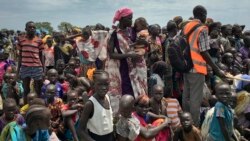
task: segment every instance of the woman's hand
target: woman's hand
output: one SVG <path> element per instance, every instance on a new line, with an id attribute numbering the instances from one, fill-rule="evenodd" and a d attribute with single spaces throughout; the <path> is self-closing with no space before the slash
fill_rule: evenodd
<path id="1" fill-rule="evenodd" d="M 140 58 L 140 55 L 139 55 L 135 53 L 130 53 L 132 54 L 128 54 L 128 57 L 132 59 L 136 59 Z"/>

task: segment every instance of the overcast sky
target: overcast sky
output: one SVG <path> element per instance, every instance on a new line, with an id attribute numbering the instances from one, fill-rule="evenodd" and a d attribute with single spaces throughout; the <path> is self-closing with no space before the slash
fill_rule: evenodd
<path id="1" fill-rule="evenodd" d="M 247 29 L 250 29 L 250 0 L 0 0 L 0 28 L 17 29 L 24 30 L 24 26 L 27 21 L 41 22 L 46 21 L 51 22 L 53 27 L 57 30 L 57 26 L 61 21 L 66 21 L 81 27 L 85 26 L 89 24 L 93 25 L 97 23 L 101 23 L 110 27 L 112 24 L 112 19 L 116 10 L 125 6 L 133 9 L 134 13 L 134 19 L 141 16 L 146 18 L 149 24 L 159 23 L 162 27 L 166 25 L 167 21 L 180 14 L 185 19 L 191 16 L 193 7 L 199 4 L 205 6 L 208 11 L 208 17 L 212 18 L 216 21 L 220 21 L 224 24 L 235 24 L 233 23 L 245 24 Z"/>

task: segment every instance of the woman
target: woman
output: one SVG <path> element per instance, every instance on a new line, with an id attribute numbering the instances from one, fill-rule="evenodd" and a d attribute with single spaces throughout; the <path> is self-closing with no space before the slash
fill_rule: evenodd
<path id="1" fill-rule="evenodd" d="M 105 66 L 105 70 L 109 73 L 110 77 L 110 87 L 109 92 L 113 95 L 119 96 L 126 94 L 130 94 L 136 97 L 141 94 L 147 94 L 147 75 L 146 71 L 147 71 L 146 65 L 144 57 L 137 52 L 132 50 L 131 44 L 132 44 L 130 33 L 128 29 L 132 24 L 132 19 L 133 13 L 131 9 L 127 8 L 122 8 L 115 12 L 115 16 L 112 22 L 120 21 L 118 26 L 111 35 L 108 46 L 108 57 Z M 136 65 L 134 68 L 134 63 Z M 138 62 L 139 59 L 139 64 Z"/>

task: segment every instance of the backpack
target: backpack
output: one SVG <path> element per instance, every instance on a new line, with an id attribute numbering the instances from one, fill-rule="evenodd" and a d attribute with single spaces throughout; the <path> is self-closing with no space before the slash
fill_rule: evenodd
<path id="1" fill-rule="evenodd" d="M 177 36 L 175 40 L 170 41 L 169 47 L 167 51 L 168 53 L 170 63 L 175 71 L 182 73 L 186 73 L 190 71 L 193 67 L 193 63 L 191 57 L 190 46 L 188 42 L 190 36 L 197 28 L 201 26 L 201 24 L 198 24 L 194 26 L 185 36 L 183 32 L 182 32 L 180 36 Z"/>

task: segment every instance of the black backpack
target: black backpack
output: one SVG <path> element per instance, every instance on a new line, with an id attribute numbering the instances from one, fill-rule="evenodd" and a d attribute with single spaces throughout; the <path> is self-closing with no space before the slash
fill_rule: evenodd
<path id="1" fill-rule="evenodd" d="M 190 46 L 188 41 L 189 37 L 197 28 L 201 26 L 201 24 L 198 24 L 192 28 L 185 36 L 183 33 L 183 31 L 180 36 L 178 36 L 173 40 L 170 43 L 167 51 L 168 53 L 170 63 L 175 71 L 182 73 L 186 73 L 190 71 L 193 67 L 193 63 L 191 57 Z"/>

